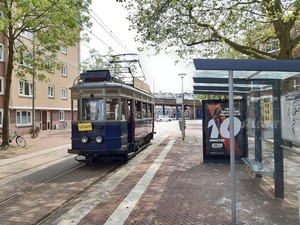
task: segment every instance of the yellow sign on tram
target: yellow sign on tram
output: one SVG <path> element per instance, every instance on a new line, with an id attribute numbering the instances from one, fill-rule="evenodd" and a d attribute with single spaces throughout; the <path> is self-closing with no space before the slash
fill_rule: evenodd
<path id="1" fill-rule="evenodd" d="M 87 131 L 92 130 L 92 123 L 79 123 L 78 126 L 78 130 L 81 131 Z"/>

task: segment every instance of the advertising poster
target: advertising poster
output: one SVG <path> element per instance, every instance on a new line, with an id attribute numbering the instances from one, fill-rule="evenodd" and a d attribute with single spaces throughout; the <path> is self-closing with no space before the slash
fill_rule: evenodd
<path id="1" fill-rule="evenodd" d="M 293 92 L 295 93 L 290 93 L 281 97 L 281 127 L 281 131 L 282 139 L 288 140 L 293 142 L 300 143 L 300 138 L 299 140 L 300 134 L 300 93 L 297 93 Z"/>
<path id="2" fill-rule="evenodd" d="M 228 163 L 230 160 L 230 132 L 229 109 L 229 104 L 228 100 L 202 100 L 203 116 L 203 156 L 204 162 L 219 162 Z M 246 118 L 245 112 L 246 112 L 244 100 L 234 100 L 234 136 L 235 150 L 236 160 L 247 156 L 247 145 L 245 120 Z"/>

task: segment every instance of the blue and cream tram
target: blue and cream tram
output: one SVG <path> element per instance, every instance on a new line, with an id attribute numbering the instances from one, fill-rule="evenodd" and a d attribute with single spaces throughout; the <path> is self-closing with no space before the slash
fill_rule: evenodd
<path id="1" fill-rule="evenodd" d="M 76 160 L 91 163 L 97 160 L 126 160 L 133 155 L 149 144 L 153 138 L 154 132 L 154 105 L 152 96 L 148 85 L 133 76 L 130 84 L 122 82 L 119 78 L 111 76 L 109 68 L 100 70 L 92 70 L 82 73 L 75 84 L 71 87 L 72 126 L 71 143 L 72 147 L 68 151 L 68 153 L 77 154 Z"/>

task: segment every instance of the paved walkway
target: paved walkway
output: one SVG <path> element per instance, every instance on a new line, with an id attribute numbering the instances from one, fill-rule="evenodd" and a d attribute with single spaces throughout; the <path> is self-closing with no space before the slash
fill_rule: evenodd
<path id="1" fill-rule="evenodd" d="M 18 147 L 14 139 L 12 143 L 11 142 L 12 148 L 9 150 L 1 150 L 0 153 L 0 160 L 2 159 L 13 158 L 23 155 L 36 152 L 43 150 L 61 146 L 63 145 L 70 144 L 71 136 L 70 130 L 66 129 L 68 130 L 51 130 L 41 131 L 41 132 L 37 138 L 35 139 L 30 138 L 29 134 L 25 134 L 23 137 L 25 138 L 27 144 L 25 148 Z"/>
<path id="2" fill-rule="evenodd" d="M 299 224 L 299 215 L 298 208 L 294 201 L 284 198 L 275 198 L 272 180 L 263 178 L 257 178 L 245 164 L 236 164 L 236 208 L 232 209 L 231 194 L 231 186 L 230 165 L 224 164 L 204 164 L 202 157 L 202 134 L 200 121 L 187 121 L 186 139 L 182 141 L 180 132 L 177 127 L 165 136 L 153 141 L 153 144 L 117 173 L 111 176 L 106 185 L 115 185 L 112 191 L 100 195 L 104 189 L 104 184 L 99 186 L 86 202 L 88 205 L 81 204 L 67 213 L 59 220 L 52 224 L 80 224 L 84 225 L 93 224 L 147 224 L 151 225 L 162 224 L 182 225 L 191 224 L 223 225 L 231 224 L 235 219 L 237 224 L 258 224 L 277 225 L 285 224 L 294 225 Z M 11 153 L 1 153 L 0 158 L 15 157 L 48 148 L 70 143 L 70 131 L 45 131 L 35 140 L 27 138 L 29 148 Z M 232 211 L 236 211 L 236 217 L 233 217 Z"/>

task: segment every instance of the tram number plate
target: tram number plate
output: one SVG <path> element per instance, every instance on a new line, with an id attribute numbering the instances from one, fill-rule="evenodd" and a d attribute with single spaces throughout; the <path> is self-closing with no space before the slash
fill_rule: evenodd
<path id="1" fill-rule="evenodd" d="M 78 130 L 81 131 L 87 131 L 92 130 L 92 123 L 79 123 L 78 126 Z"/>

